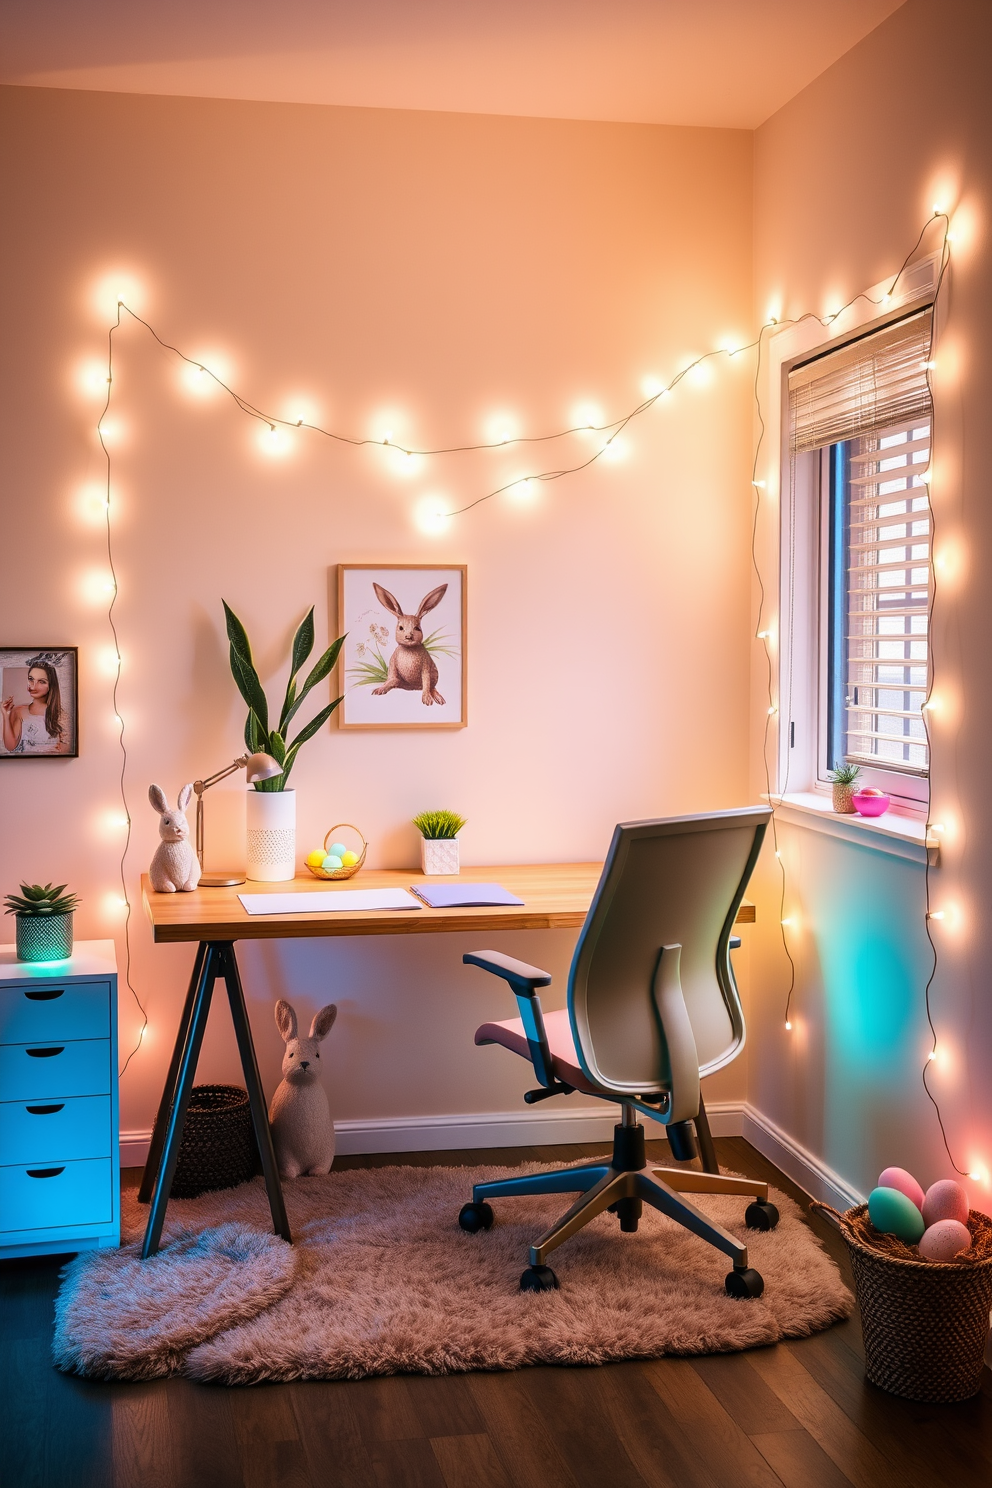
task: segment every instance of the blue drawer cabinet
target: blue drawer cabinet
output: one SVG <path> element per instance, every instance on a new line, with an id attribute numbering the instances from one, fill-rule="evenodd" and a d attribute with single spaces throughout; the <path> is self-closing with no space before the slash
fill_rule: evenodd
<path id="1" fill-rule="evenodd" d="M 117 979 L 113 941 L 78 942 L 70 959 L 51 963 L 18 963 L 12 946 L 0 946 L 0 1257 L 72 1251 L 120 1244 L 117 1060 Z"/>

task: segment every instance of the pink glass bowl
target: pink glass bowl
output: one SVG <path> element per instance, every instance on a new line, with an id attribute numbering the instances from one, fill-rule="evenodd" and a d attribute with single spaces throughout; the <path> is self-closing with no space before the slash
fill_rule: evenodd
<path id="1" fill-rule="evenodd" d="M 889 807 L 891 798 L 887 795 L 867 795 L 861 792 L 852 793 L 852 803 L 858 813 L 865 817 L 878 817 L 885 813 Z"/>

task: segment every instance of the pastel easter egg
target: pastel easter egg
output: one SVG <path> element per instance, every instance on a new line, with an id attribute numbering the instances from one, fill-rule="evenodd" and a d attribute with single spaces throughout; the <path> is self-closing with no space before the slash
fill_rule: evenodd
<path id="1" fill-rule="evenodd" d="M 350 867 L 358 862 L 358 854 L 350 850 L 345 850 L 341 856 L 342 864 L 345 867 Z"/>
<path id="2" fill-rule="evenodd" d="M 323 858 L 321 865 L 323 870 L 328 871 L 338 870 L 343 866 L 341 857 L 336 854 L 329 854 Z"/>
<path id="3" fill-rule="evenodd" d="M 954 1180 L 946 1179 L 935 1183 L 927 1190 L 922 1207 L 923 1216 L 927 1227 L 943 1220 L 956 1220 L 963 1224 L 967 1222 L 969 1211 L 968 1198 L 962 1186 Z"/>
<path id="4" fill-rule="evenodd" d="M 337 842 L 331 844 L 330 848 L 328 850 L 329 855 L 337 856 L 342 859 L 344 854 L 347 850 L 344 844 Z"/>
<path id="5" fill-rule="evenodd" d="M 305 861 L 310 868 L 319 868 L 322 864 L 325 854 L 323 848 L 309 852 Z"/>
<path id="6" fill-rule="evenodd" d="M 924 1199 L 924 1192 L 921 1186 L 909 1172 L 899 1167 L 892 1166 L 885 1169 L 878 1178 L 877 1186 L 896 1189 L 904 1194 L 918 1209 L 922 1210 Z"/>
<path id="7" fill-rule="evenodd" d="M 930 1261 L 947 1263 L 971 1247 L 972 1239 L 971 1234 L 966 1225 L 955 1219 L 942 1219 L 929 1226 L 919 1242 L 919 1252 L 921 1257 Z"/>
<path id="8" fill-rule="evenodd" d="M 919 1241 L 926 1227 L 919 1209 L 899 1190 L 888 1187 L 876 1187 L 869 1196 L 868 1203 L 869 1218 L 876 1229 L 882 1233 L 891 1234 L 911 1245 Z"/>

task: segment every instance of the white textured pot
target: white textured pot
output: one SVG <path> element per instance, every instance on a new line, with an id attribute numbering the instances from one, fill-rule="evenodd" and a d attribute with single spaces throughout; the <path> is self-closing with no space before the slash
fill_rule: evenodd
<path id="1" fill-rule="evenodd" d="M 425 875 L 440 876 L 456 876 L 460 873 L 459 846 L 457 839 L 433 839 L 421 838 L 421 856 L 422 870 Z"/>
<path id="2" fill-rule="evenodd" d="M 295 874 L 296 842 L 296 791 L 262 792 L 249 789 L 247 793 L 247 879 L 262 882 L 280 882 L 294 879 Z"/>

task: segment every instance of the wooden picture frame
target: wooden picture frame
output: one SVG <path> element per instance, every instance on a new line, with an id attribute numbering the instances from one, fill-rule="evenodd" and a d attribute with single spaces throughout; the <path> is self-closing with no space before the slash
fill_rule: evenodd
<path id="1" fill-rule="evenodd" d="M 337 632 L 347 634 L 337 669 L 338 687 L 344 699 L 335 714 L 339 729 L 459 729 L 467 726 L 467 565 L 449 564 L 362 563 L 337 565 Z M 414 628 L 424 621 L 419 636 Z"/>
<path id="2" fill-rule="evenodd" d="M 0 761 L 78 758 L 78 648 L 73 646 L 0 647 Z"/>

